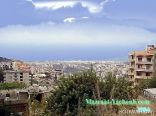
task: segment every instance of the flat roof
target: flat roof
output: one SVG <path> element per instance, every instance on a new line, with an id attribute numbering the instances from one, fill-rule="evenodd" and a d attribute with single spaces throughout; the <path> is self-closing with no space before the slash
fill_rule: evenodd
<path id="1" fill-rule="evenodd" d="M 134 51 L 129 53 L 129 55 L 144 56 L 153 56 L 154 55 L 154 51 L 149 51 L 143 50 L 145 51 Z"/>
<path id="2" fill-rule="evenodd" d="M 154 95 L 156 95 L 156 88 L 152 88 L 148 89 L 143 89 L 146 91 Z"/>
<path id="3" fill-rule="evenodd" d="M 4 73 L 29 73 L 29 71 L 16 70 L 5 70 Z"/>

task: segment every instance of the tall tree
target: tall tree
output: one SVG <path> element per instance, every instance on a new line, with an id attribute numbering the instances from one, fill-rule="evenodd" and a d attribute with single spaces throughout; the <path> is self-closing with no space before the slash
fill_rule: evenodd
<path id="1" fill-rule="evenodd" d="M 150 79 L 149 83 L 149 87 L 152 88 L 156 88 L 156 77 L 154 77 Z"/>
<path id="2" fill-rule="evenodd" d="M 3 77 L 4 74 L 1 68 L 0 70 L 0 83 L 4 81 L 4 75 Z"/>
<path id="3" fill-rule="evenodd" d="M 56 87 L 52 91 L 50 96 L 47 101 L 47 105 L 46 107 L 45 114 L 62 115 L 74 116 L 76 115 L 87 116 L 85 115 L 91 116 L 95 114 L 100 116 L 100 112 L 104 112 L 108 110 L 106 110 L 107 106 L 103 107 L 104 110 L 100 110 L 102 109 L 101 107 L 97 106 L 88 106 L 85 101 L 85 99 L 93 99 L 97 100 L 104 99 L 108 100 L 113 99 L 133 99 L 137 98 L 137 94 L 133 94 L 135 90 L 135 88 L 131 88 L 130 84 L 124 78 L 116 79 L 116 77 L 111 74 L 107 75 L 104 80 L 99 80 L 99 76 L 98 78 L 93 70 L 89 70 L 79 73 L 75 74 L 66 78 L 64 77 L 59 80 Z M 84 113 L 86 112 L 87 114 Z"/>
<path id="4" fill-rule="evenodd" d="M 98 79 L 96 76 L 95 72 L 91 71 L 87 71 L 89 72 L 85 72 L 72 75 L 67 78 L 64 78 L 64 77 L 59 80 L 57 85 L 52 92 L 52 94 L 49 98 L 48 100 L 48 104 L 46 109 L 53 113 L 58 115 L 58 114 L 62 115 L 62 114 L 66 115 L 64 114 L 74 115 L 78 114 L 78 109 L 79 111 L 82 107 L 84 108 L 86 107 L 85 100 L 86 98 L 90 98 L 95 99 L 95 93 L 97 96 L 96 88 L 95 90 L 96 83 Z"/>

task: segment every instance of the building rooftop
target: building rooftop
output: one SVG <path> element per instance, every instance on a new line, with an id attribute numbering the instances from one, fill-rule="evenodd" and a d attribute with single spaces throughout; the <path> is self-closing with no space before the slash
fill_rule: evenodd
<path id="1" fill-rule="evenodd" d="M 144 89 L 144 91 L 146 91 L 151 94 L 154 95 L 156 95 L 156 88 L 152 88 L 148 89 Z"/>
<path id="2" fill-rule="evenodd" d="M 20 70 L 16 71 L 18 70 L 5 70 L 4 73 L 29 73 L 29 71 L 24 71 Z"/>
<path id="3" fill-rule="evenodd" d="M 129 55 L 142 56 L 149 56 L 154 55 L 154 51 L 147 51 L 143 50 L 145 51 L 134 51 L 129 53 Z"/>
<path id="4" fill-rule="evenodd" d="M 129 55 L 142 56 L 154 55 L 156 52 L 156 47 L 153 45 L 147 45 L 146 49 L 141 51 L 133 51 L 129 53 Z"/>

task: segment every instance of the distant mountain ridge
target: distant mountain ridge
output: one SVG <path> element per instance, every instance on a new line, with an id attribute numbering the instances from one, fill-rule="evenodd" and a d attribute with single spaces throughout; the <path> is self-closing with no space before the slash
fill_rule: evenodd
<path id="1" fill-rule="evenodd" d="M 0 57 L 0 62 L 8 62 L 13 60 L 3 57 Z"/>

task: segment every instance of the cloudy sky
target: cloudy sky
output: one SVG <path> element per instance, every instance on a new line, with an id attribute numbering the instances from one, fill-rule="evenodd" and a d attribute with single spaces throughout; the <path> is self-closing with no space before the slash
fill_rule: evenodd
<path id="1" fill-rule="evenodd" d="M 97 60 L 126 59 L 129 51 L 139 49 L 137 50 L 143 49 L 148 44 L 156 44 L 156 17 L 155 13 L 156 9 L 156 0 L 1 0 L 0 3 L 0 56 L 19 59 L 26 60 Z"/>

